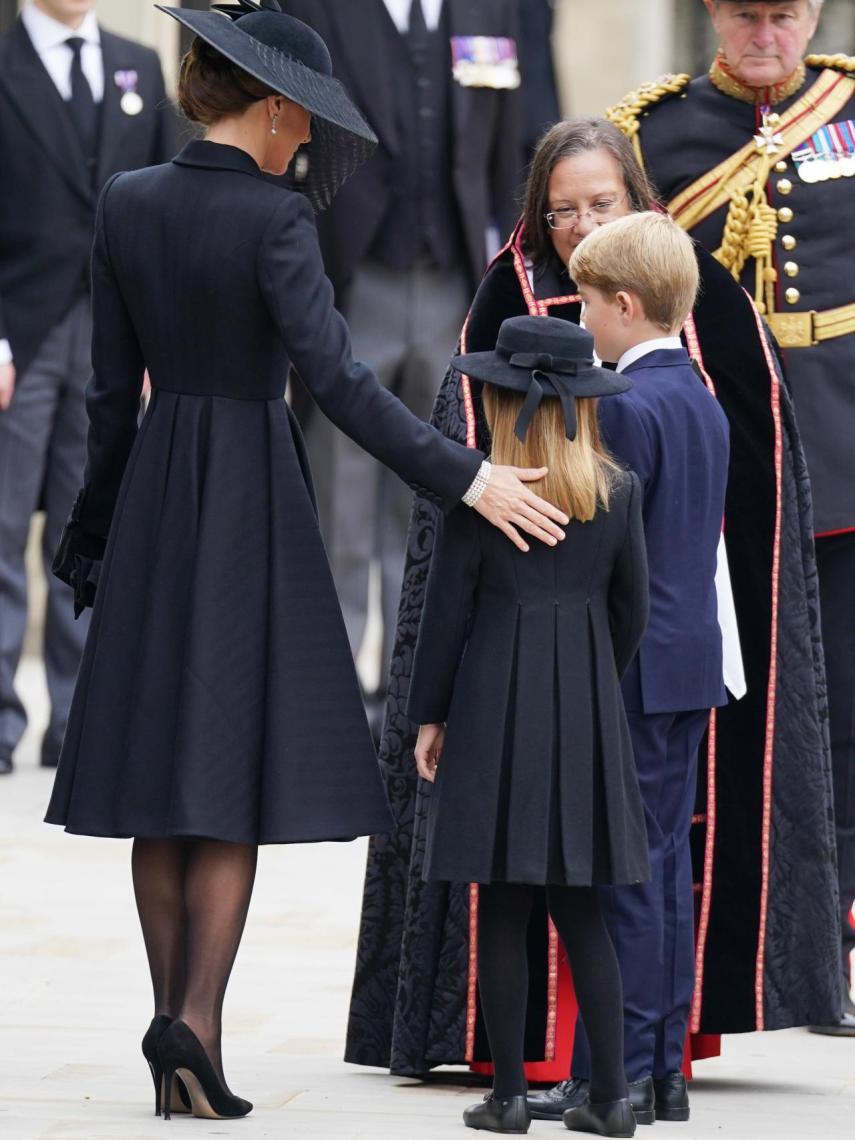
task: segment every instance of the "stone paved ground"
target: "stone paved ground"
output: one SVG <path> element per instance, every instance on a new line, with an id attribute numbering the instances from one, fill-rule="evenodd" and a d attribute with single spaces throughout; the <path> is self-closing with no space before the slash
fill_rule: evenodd
<path id="1" fill-rule="evenodd" d="M 459 1113 L 482 1093 L 440 1077 L 427 1085 L 345 1065 L 340 1060 L 351 976 L 364 856 L 363 844 L 266 849 L 262 854 L 257 892 L 227 1005 L 227 1065 L 232 1086 L 255 1102 L 257 1110 L 246 1120 L 228 1123 L 176 1118 L 169 1124 L 153 1118 L 149 1078 L 137 1046 L 149 1017 L 145 964 L 131 899 L 127 843 L 71 837 L 40 823 L 52 777 L 35 766 L 43 696 L 41 674 L 31 658 L 23 669 L 24 690 L 33 712 L 33 727 L 19 752 L 17 773 L 0 781 L 0 1139 L 5 1140 L 154 1140 L 215 1137 L 339 1140 L 360 1138 L 430 1140 L 464 1135 Z M 841 1140 L 855 1139 L 855 1040 L 836 1041 L 798 1031 L 727 1038 L 723 1057 L 698 1066 L 690 1125 L 656 1125 L 659 1140 L 754 1140 L 758 1138 Z M 565 1135 L 559 1126 L 535 1123 L 531 1136 Z"/>

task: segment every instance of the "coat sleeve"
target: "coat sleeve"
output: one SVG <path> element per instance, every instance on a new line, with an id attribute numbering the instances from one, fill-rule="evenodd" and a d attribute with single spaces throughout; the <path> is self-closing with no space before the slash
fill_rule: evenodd
<path id="1" fill-rule="evenodd" d="M 619 462 L 631 469 L 638 477 L 643 492 L 647 490 L 656 470 L 656 444 L 633 402 L 625 395 L 616 395 L 600 400 L 598 409 L 599 421 L 605 444 Z"/>
<path id="2" fill-rule="evenodd" d="M 89 427 L 84 487 L 77 509 L 79 527 L 88 534 L 106 541 L 116 501 L 130 452 L 136 437 L 144 372 L 144 360 L 133 325 L 114 275 L 108 243 L 106 217 L 109 208 L 108 199 L 118 174 L 108 182 L 101 196 L 97 211 L 92 261 L 93 338 L 92 343 L 93 374 L 86 389 L 86 404 Z"/>
<path id="3" fill-rule="evenodd" d="M 484 457 L 482 453 L 452 441 L 416 417 L 390 392 L 384 389 L 368 366 L 353 360 L 348 325 L 334 307 L 332 287 L 325 274 L 310 205 L 301 195 L 283 190 L 283 200 L 274 212 L 259 250 L 259 281 L 293 366 L 325 415 L 354 441 L 395 472 L 416 491 L 431 494 L 449 507 L 459 501 L 472 483 Z"/>
<path id="4" fill-rule="evenodd" d="M 613 568 L 609 588 L 608 607 L 616 663 L 618 675 L 622 677 L 637 651 L 648 620 L 649 608 L 649 591 L 647 559 L 642 517 L 642 495 L 639 480 L 635 474 L 630 474 L 632 483 L 627 511 L 626 530 L 621 548 Z"/>
<path id="5" fill-rule="evenodd" d="M 414 659 L 408 706 L 408 716 L 417 724 L 441 723 L 446 720 L 452 697 L 454 681 L 466 640 L 478 577 L 480 557 L 476 517 L 466 507 L 458 507 L 439 522 Z"/>

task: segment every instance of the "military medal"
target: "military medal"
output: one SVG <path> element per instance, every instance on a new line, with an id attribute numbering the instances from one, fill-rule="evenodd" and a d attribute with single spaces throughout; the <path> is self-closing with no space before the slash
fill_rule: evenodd
<path id="1" fill-rule="evenodd" d="M 521 83 L 516 43 L 510 38 L 486 36 L 453 36 L 451 40 L 453 77 L 461 86 L 511 90 L 519 87 Z"/>
<path id="2" fill-rule="evenodd" d="M 114 81 L 117 87 L 122 93 L 120 101 L 121 110 L 127 115 L 133 117 L 139 115 L 144 108 L 144 102 L 137 89 L 138 85 L 138 74 L 136 70 L 119 70 L 114 73 Z"/>
<path id="3" fill-rule="evenodd" d="M 760 152 L 770 156 L 774 156 L 779 153 L 784 144 L 784 138 L 779 129 L 780 123 L 780 116 L 776 113 L 772 113 L 769 105 L 764 105 L 761 109 L 762 121 L 758 134 L 754 136 L 754 140 Z"/>

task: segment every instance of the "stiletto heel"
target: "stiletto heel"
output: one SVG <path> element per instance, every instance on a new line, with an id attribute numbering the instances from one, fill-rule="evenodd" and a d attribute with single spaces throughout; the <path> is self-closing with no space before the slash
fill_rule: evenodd
<path id="1" fill-rule="evenodd" d="M 163 1069 L 158 1053 L 158 1045 L 163 1035 L 172 1023 L 172 1019 L 166 1015 L 156 1015 L 142 1040 L 142 1051 L 150 1071 L 155 1091 L 155 1115 L 160 1116 L 166 1105 L 174 1112 L 180 1114 L 190 1112 L 190 1102 L 180 1080 L 172 1091 L 172 1096 L 167 1096 L 165 1089 Z"/>
<path id="2" fill-rule="evenodd" d="M 172 1082 L 176 1077 L 188 1094 L 193 1115 L 205 1119 L 228 1119 L 246 1116 L 253 1109 L 251 1103 L 230 1093 L 220 1080 L 203 1046 L 190 1027 L 180 1020 L 175 1020 L 161 1038 L 158 1047 L 159 1060 L 164 1076 L 164 1118 L 169 1119 L 169 1107 L 171 1100 Z"/>
<path id="3" fill-rule="evenodd" d="M 171 1120 L 171 1105 L 173 1096 L 174 1088 L 175 1075 L 173 1071 L 164 1069 L 163 1074 L 164 1104 L 163 1119 L 167 1121 Z"/>

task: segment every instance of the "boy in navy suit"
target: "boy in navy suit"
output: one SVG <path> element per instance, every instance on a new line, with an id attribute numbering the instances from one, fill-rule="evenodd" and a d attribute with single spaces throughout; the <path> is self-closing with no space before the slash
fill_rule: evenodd
<path id="1" fill-rule="evenodd" d="M 729 454 L 729 431 L 725 414 L 695 372 L 678 334 L 694 303 L 698 285 L 697 263 L 690 238 L 664 214 L 635 214 L 594 231 L 577 248 L 569 267 L 585 304 L 585 324 L 594 337 L 598 355 L 632 377 L 632 389 L 600 405 L 603 437 L 617 458 L 635 471 L 642 485 L 644 526 L 650 569 L 650 620 L 638 653 L 623 681 L 623 691 L 647 821 L 652 877 L 650 884 L 604 890 L 608 924 L 620 961 L 624 987 L 626 1072 L 638 1121 L 688 1120 L 689 1103 L 681 1068 L 694 982 L 693 890 L 689 838 L 694 805 L 698 752 L 711 708 L 726 704 L 715 580 L 718 545 L 722 527 Z M 583 1079 L 590 1075 L 587 1042 L 578 1032 L 572 1074 Z"/>

